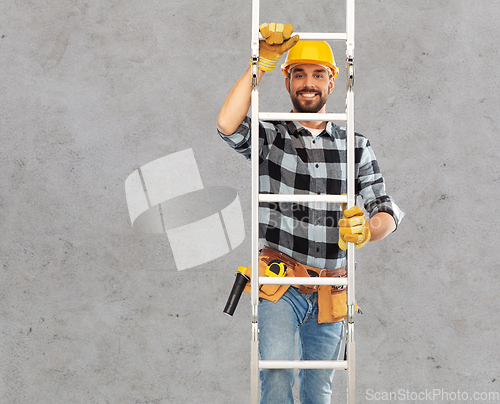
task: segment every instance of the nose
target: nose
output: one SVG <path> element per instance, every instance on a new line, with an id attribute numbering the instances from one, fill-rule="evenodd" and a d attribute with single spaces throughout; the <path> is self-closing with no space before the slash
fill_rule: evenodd
<path id="1" fill-rule="evenodd" d="M 315 87 L 314 79 L 311 75 L 307 75 L 306 78 L 304 85 L 304 87 L 308 88 L 309 89 L 314 89 Z"/>

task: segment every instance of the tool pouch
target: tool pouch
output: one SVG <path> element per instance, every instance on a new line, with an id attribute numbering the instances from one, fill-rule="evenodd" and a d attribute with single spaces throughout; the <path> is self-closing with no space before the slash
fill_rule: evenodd
<path id="1" fill-rule="evenodd" d="M 332 322 L 336 322 L 344 320 L 347 314 L 347 286 L 338 286 L 320 285 L 318 292 L 318 307 L 319 305 L 318 320 L 319 323 Z M 334 270 L 322 270 L 320 273 L 320 277 L 347 277 L 346 267 L 342 267 Z"/>
<path id="2" fill-rule="evenodd" d="M 289 285 L 272 285 L 266 284 L 260 286 L 259 297 L 264 299 L 269 300 L 275 303 L 280 299 L 289 287 Z M 265 257 L 261 256 L 259 259 L 259 277 L 266 277 L 266 269 L 269 261 L 270 261 L 269 257 Z M 245 292 L 250 293 L 251 289 L 251 284 L 249 280 L 244 290 Z M 251 266 L 249 266 L 246 272 L 246 275 L 251 278 Z"/>

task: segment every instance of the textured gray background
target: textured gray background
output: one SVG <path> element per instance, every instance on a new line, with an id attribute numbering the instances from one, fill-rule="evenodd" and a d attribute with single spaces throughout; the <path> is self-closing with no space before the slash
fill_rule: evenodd
<path id="1" fill-rule="evenodd" d="M 1 233 L 0 326 L 0 403 L 186 403 L 249 403 L 250 304 L 245 296 L 232 320 L 221 313 L 238 266 L 249 263 L 250 165 L 216 137 L 215 118 L 227 92 L 249 63 L 251 1 L 13 0 L 0 3 L 0 229 Z M 369 393 L 442 389 L 446 392 L 500 392 L 498 208 L 493 203 L 499 196 L 499 31 L 500 3 L 496 0 L 381 0 L 356 2 L 356 128 L 371 140 L 391 193 L 407 215 L 399 230 L 386 240 L 368 245 L 358 253 L 357 299 L 365 314 L 356 318 L 358 403 L 370 402 Z M 238 190 L 246 217 L 247 239 L 232 253 L 199 267 L 177 272 L 167 238 L 134 232 L 129 221 L 123 181 L 135 169 L 155 159 L 188 148 L 193 148 L 205 186 L 225 185 Z M 345 31 L 345 1 L 262 1 L 262 20 L 291 22 L 298 31 Z M 286 111 L 291 107 L 279 71 L 264 77 L 260 104 L 266 111 Z M 345 82 L 340 76 L 328 111 L 339 112 L 343 109 Z M 345 372 L 336 372 L 335 399 L 345 400 Z M 343 65 L 343 44 L 334 44 L 338 63 Z"/>

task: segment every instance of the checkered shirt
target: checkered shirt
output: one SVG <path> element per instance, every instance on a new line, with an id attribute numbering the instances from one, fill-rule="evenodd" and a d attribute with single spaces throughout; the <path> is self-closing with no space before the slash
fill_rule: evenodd
<path id="1" fill-rule="evenodd" d="M 325 130 L 318 136 L 314 138 L 308 130 L 294 120 L 287 122 L 260 122 L 259 127 L 260 146 L 259 169 L 260 193 L 283 194 L 330 194 L 339 195 L 347 192 L 346 183 L 347 158 L 346 147 L 347 138 L 346 130 L 329 121 Z M 290 256 L 301 263 L 319 268 L 334 269 L 345 265 L 346 253 L 338 247 L 339 234 L 338 221 L 342 216 L 340 205 L 335 203 L 261 203 L 259 207 L 259 236 L 261 242 Z M 356 195 L 362 196 L 365 209 L 370 218 L 378 212 L 385 212 L 393 216 L 398 227 L 404 214 L 385 191 L 385 184 L 373 151 L 367 138 L 355 132 L 355 161 Z M 227 136 L 219 132 L 220 136 L 234 149 L 249 159 L 251 155 L 250 144 L 250 118 L 246 117 L 234 134 Z"/>

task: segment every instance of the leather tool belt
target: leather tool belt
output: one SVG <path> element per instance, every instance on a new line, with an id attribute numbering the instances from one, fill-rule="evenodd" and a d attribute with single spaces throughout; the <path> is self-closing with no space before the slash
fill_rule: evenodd
<path id="1" fill-rule="evenodd" d="M 347 277 L 346 266 L 340 268 L 329 270 L 331 269 L 322 269 L 302 264 L 285 254 L 266 246 L 259 253 L 260 258 L 264 263 L 269 264 L 270 261 L 277 260 L 283 262 L 287 267 L 287 276 L 302 277 Z M 310 294 L 318 291 L 318 285 L 293 285 L 302 293 Z M 346 291 L 346 286 L 332 286 L 332 294 L 341 293 Z"/>
<path id="2" fill-rule="evenodd" d="M 346 286 L 314 285 L 294 285 L 299 292 L 309 294 L 314 292 L 318 292 L 318 323 L 326 323 L 342 321 L 346 318 L 347 312 L 347 290 Z M 259 276 L 266 276 L 266 269 L 271 261 L 276 260 L 280 261 L 286 265 L 286 277 L 309 277 L 313 276 L 328 277 L 346 277 L 346 267 L 331 270 L 327 269 L 321 269 L 302 264 L 287 255 L 280 252 L 269 247 L 265 247 L 260 251 L 259 258 Z M 288 285 L 277 285 L 265 284 L 260 286 L 259 297 L 263 299 L 269 300 L 275 303 L 280 299 L 290 286 Z M 245 292 L 250 293 L 251 286 L 251 282 L 248 282 L 245 288 Z M 249 266 L 245 274 L 250 277 L 252 272 Z"/>

